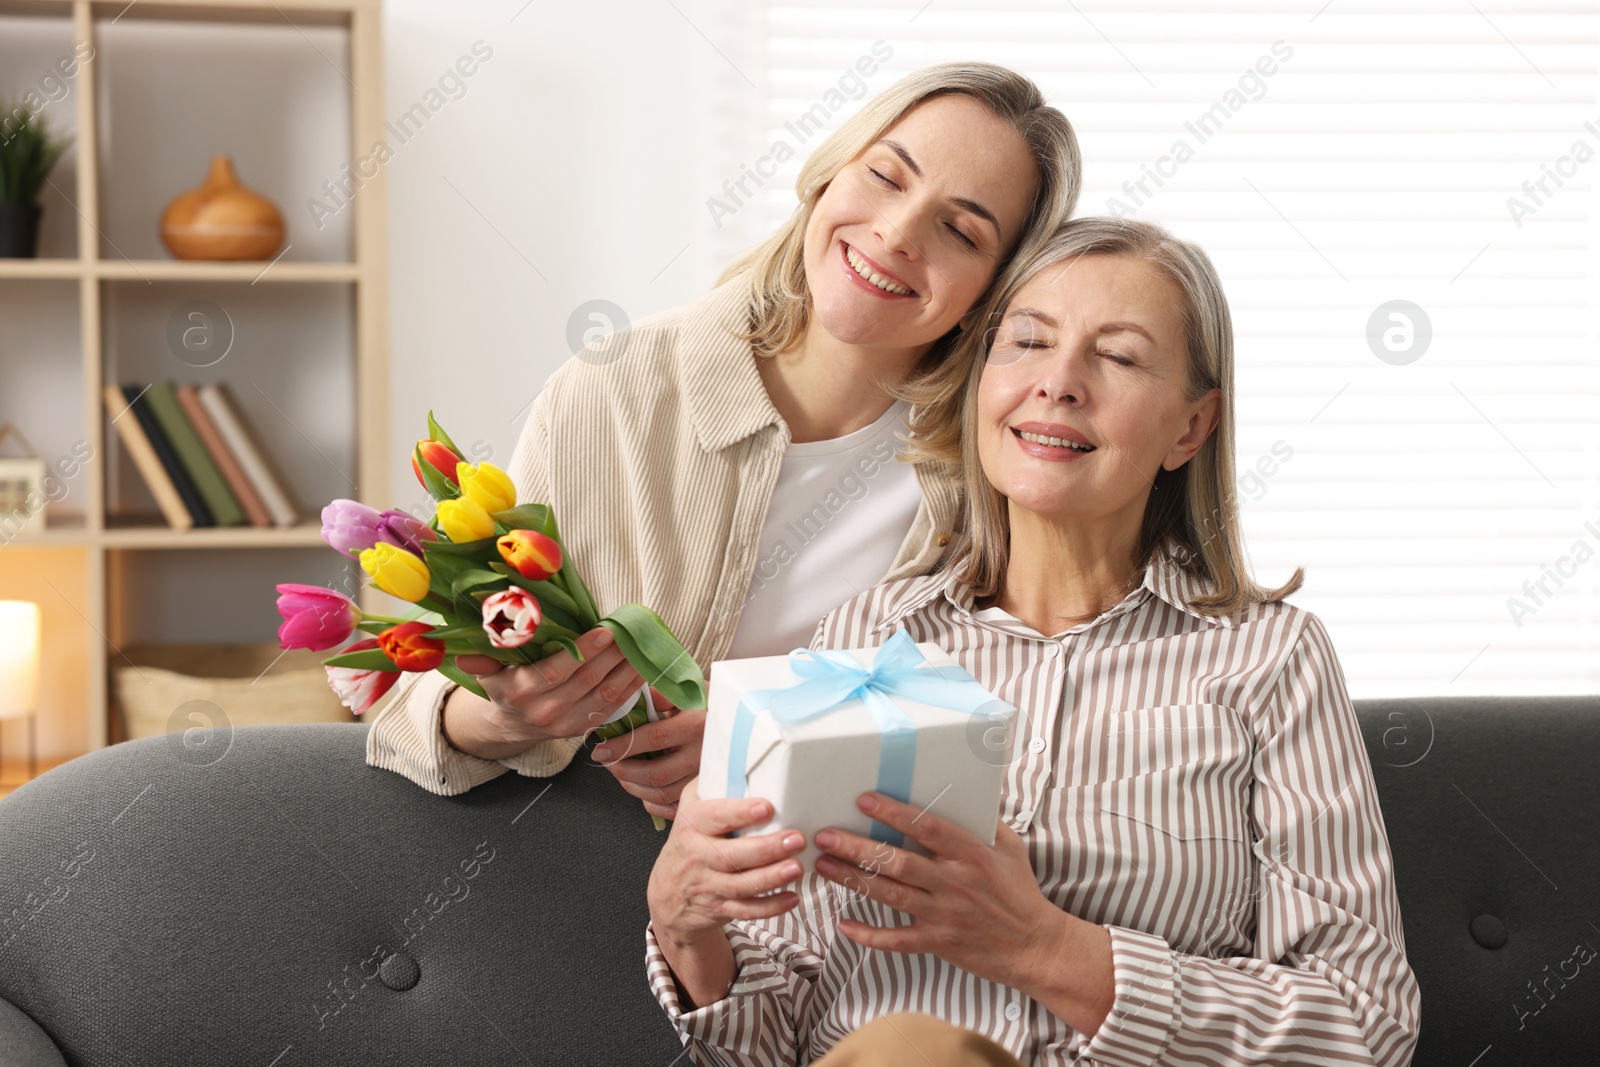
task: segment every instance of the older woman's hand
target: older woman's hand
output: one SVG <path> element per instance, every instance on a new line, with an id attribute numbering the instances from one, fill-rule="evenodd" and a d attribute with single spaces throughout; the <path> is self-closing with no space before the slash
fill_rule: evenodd
<path id="1" fill-rule="evenodd" d="M 640 726 L 595 748 L 591 756 L 618 779 L 624 790 L 642 801 L 645 808 L 651 815 L 670 820 L 677 820 L 682 790 L 698 774 L 706 713 L 702 710 L 681 711 L 652 686 L 650 692 L 660 719 Z M 651 753 L 659 753 L 651 759 L 637 758 Z"/>
<path id="2" fill-rule="evenodd" d="M 1043 897 L 1021 836 L 1001 821 L 992 848 L 960 827 L 920 809 L 877 793 L 866 793 L 857 801 L 862 811 L 924 845 L 933 854 L 928 857 L 832 827 L 816 833 L 814 842 L 826 854 L 816 859 L 816 871 L 832 882 L 915 917 L 912 925 L 893 928 L 875 927 L 851 919 L 840 920 L 839 931 L 862 945 L 886 951 L 933 954 L 976 975 L 1022 991 L 1038 988 L 1042 969 L 1058 968 L 1065 961 L 1057 954 L 1065 947 L 1058 938 L 1064 922 L 1078 922 Z"/>
<path id="3" fill-rule="evenodd" d="M 651 920 L 659 935 L 687 944 L 735 919 L 759 919 L 784 913 L 799 903 L 795 891 L 761 895 L 798 881 L 803 869 L 792 857 L 804 847 L 804 835 L 792 830 L 737 838 L 727 837 L 733 831 L 764 822 L 772 816 L 772 804 L 757 798 L 698 798 L 698 776 L 683 786 L 676 820 L 651 872 L 647 892 Z"/>

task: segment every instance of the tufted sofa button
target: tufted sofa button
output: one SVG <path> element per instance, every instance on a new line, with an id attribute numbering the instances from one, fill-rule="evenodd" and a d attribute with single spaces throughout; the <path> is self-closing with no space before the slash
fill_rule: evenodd
<path id="1" fill-rule="evenodd" d="M 1492 915 L 1485 913 L 1477 916 L 1471 921 L 1470 930 L 1474 940 L 1486 949 L 1499 949 L 1508 942 L 1508 931 L 1503 921 Z"/>
<path id="2" fill-rule="evenodd" d="M 417 962 L 406 953 L 400 952 L 391 954 L 382 960 L 379 967 L 379 977 L 383 984 L 392 990 L 399 991 L 409 990 L 417 984 L 420 978 L 420 968 Z"/>

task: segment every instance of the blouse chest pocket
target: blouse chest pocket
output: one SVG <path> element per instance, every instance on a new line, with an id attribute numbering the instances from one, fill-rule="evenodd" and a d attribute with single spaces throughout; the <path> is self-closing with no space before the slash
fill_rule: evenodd
<path id="1" fill-rule="evenodd" d="M 1253 739 L 1241 713 L 1226 705 L 1201 703 L 1168 705 L 1111 711 L 1089 725 L 1085 736 L 1066 737 L 1056 770 L 1055 786 L 1069 799 L 1107 815 L 1125 817 L 1160 829 L 1173 838 L 1185 840 L 1210 837 L 1247 840 L 1247 805 L 1252 773 Z"/>

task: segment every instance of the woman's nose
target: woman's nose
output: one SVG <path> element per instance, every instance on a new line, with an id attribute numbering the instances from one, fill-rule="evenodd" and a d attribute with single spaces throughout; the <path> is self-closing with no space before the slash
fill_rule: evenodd
<path id="1" fill-rule="evenodd" d="M 1084 362 L 1081 354 L 1066 347 L 1061 347 L 1039 362 L 1038 378 L 1035 387 L 1038 395 L 1042 398 L 1057 402 L 1076 404 L 1081 403 L 1085 395 Z"/>
<path id="2" fill-rule="evenodd" d="M 928 212 L 909 197 L 899 204 L 880 208 L 875 220 L 874 231 L 886 253 L 915 261 L 923 256 L 923 244 L 926 240 L 924 216 Z M 885 263 L 886 267 L 893 271 L 893 263 Z"/>

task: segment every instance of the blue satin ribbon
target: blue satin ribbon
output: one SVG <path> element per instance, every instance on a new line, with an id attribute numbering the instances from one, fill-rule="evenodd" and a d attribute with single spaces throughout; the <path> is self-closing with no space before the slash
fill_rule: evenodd
<path id="1" fill-rule="evenodd" d="M 995 698 L 959 666 L 930 667 L 912 639 L 902 629 L 878 650 L 869 668 L 844 651 L 796 649 L 789 654 L 790 669 L 805 681 L 790 687 L 755 690 L 744 693 L 736 710 L 730 745 L 726 797 L 746 796 L 749 744 L 757 713 L 769 713 L 778 723 L 800 723 L 819 716 L 855 699 L 863 700 L 882 734 L 876 791 L 909 803 L 915 763 L 917 727 L 890 696 L 973 714 Z M 873 819 L 869 837 L 898 847 L 904 843 L 902 833 Z"/>

